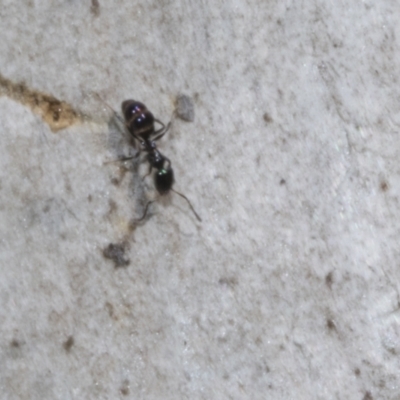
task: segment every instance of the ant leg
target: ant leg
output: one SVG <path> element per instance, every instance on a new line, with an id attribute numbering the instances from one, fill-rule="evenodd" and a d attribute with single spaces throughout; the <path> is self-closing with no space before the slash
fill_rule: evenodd
<path id="1" fill-rule="evenodd" d="M 107 164 L 119 162 L 123 162 L 133 159 L 137 157 L 137 155 L 134 156 L 124 157 L 114 160 L 112 160 L 104 162 L 104 164 Z"/>
<path id="2" fill-rule="evenodd" d="M 153 203 L 155 201 L 153 200 L 154 201 L 149 201 L 146 205 L 144 213 L 142 217 L 138 219 L 135 220 L 135 222 L 140 222 L 146 217 L 149 205 Z"/>
<path id="3" fill-rule="evenodd" d="M 190 207 L 192 211 L 195 215 L 198 221 L 201 222 L 202 222 L 202 220 L 198 214 L 196 212 L 194 208 L 189 200 L 186 196 L 181 193 L 178 192 L 171 188 L 172 191 L 180 196 L 186 200 Z"/>
<path id="4" fill-rule="evenodd" d="M 154 119 L 154 121 L 161 125 L 162 127 L 158 130 L 153 133 L 157 133 L 156 134 L 160 132 L 164 129 L 165 129 L 165 124 L 159 120 L 158 119 Z"/>
<path id="5" fill-rule="evenodd" d="M 149 170 L 147 174 L 142 178 L 142 180 L 143 182 L 145 178 L 151 174 L 152 170 L 153 167 L 150 165 L 149 166 Z"/>
<path id="6" fill-rule="evenodd" d="M 170 159 L 166 158 L 168 157 L 163 156 L 165 161 L 168 163 L 167 169 L 171 167 L 171 163 Z"/>
<path id="7" fill-rule="evenodd" d="M 94 93 L 99 99 L 105 105 L 112 111 L 114 116 L 127 130 L 141 145 L 145 145 L 144 144 L 143 140 L 133 133 L 129 131 L 129 128 L 126 122 L 115 110 L 96 93 Z"/>
<path id="8" fill-rule="evenodd" d="M 156 136 L 151 140 L 155 141 L 159 140 L 161 137 L 165 135 L 170 128 L 171 124 L 171 122 L 168 123 L 166 127 L 161 121 L 160 121 L 156 119 L 154 120 L 162 125 L 162 128 L 154 132 L 154 133 Z"/>
<path id="9" fill-rule="evenodd" d="M 125 122 L 123 118 L 109 105 L 106 101 L 102 99 L 98 93 L 94 93 L 103 104 L 113 112 L 114 116 L 121 124 L 125 125 Z"/>

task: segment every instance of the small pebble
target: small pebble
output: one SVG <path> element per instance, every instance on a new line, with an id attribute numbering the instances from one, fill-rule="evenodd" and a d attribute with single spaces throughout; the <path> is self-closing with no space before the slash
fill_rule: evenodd
<path id="1" fill-rule="evenodd" d="M 176 115 L 181 119 L 188 122 L 193 122 L 195 116 L 193 99 L 189 96 L 185 95 L 182 94 L 177 97 L 176 104 Z"/>

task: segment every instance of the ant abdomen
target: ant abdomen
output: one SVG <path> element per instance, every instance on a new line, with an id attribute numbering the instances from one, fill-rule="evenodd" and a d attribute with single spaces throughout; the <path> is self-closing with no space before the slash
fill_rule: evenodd
<path id="1" fill-rule="evenodd" d="M 147 108 L 143 103 L 130 99 L 122 102 L 121 107 L 124 116 L 127 121 L 128 121 L 134 116 L 138 114 L 142 113 L 147 110 Z"/>
<path id="2" fill-rule="evenodd" d="M 154 131 L 154 118 L 153 114 L 149 111 L 143 103 L 133 100 L 127 100 L 122 103 L 121 107 L 124 117 L 126 121 L 126 125 L 130 133 L 134 136 L 140 137 L 142 139 L 147 140 Z"/>

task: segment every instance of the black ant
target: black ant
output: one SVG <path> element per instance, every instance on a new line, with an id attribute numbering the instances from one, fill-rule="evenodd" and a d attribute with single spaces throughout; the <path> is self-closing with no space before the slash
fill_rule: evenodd
<path id="1" fill-rule="evenodd" d="M 128 131 L 140 144 L 142 148 L 147 154 L 146 158 L 149 163 L 149 171 L 146 176 L 151 174 L 153 167 L 156 171 L 154 178 L 154 184 L 157 191 L 160 195 L 164 195 L 172 191 L 185 199 L 196 217 L 198 221 L 202 221 L 189 200 L 186 196 L 178 192 L 172 188 L 174 181 L 174 175 L 170 160 L 157 149 L 156 142 L 170 129 L 171 121 L 166 127 L 162 122 L 155 118 L 143 103 L 133 100 L 124 100 L 121 105 L 122 111 L 125 121 L 109 106 L 117 117 L 124 125 Z M 149 205 L 154 202 L 154 200 L 147 203 L 142 217 L 135 221 L 140 222 L 146 217 Z M 155 122 L 161 125 L 161 129 L 155 130 Z M 124 161 L 133 158 L 131 157 L 121 159 Z"/>

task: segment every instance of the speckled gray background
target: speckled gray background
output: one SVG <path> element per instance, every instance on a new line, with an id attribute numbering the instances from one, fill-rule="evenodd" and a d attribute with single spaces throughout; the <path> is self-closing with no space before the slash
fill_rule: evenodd
<path id="1" fill-rule="evenodd" d="M 0 1 L 0 74 L 11 82 L 56 96 L 85 115 L 84 121 L 56 133 L 28 107 L 11 96 L 0 96 L 0 390 L 2 399 L 394 399 L 400 398 L 399 239 L 400 152 L 399 27 L 400 5 L 399 1 L 279 1 L 187 2 L 178 0 L 137 2 L 85 1 L 18 1 Z M 160 120 L 169 121 L 177 95 L 183 93 L 193 97 L 196 119 L 191 123 L 176 119 L 170 132 L 158 143 L 161 151 L 171 158 L 176 176 L 175 188 L 189 197 L 204 221 L 198 224 L 184 200 L 173 194 L 151 206 L 148 220 L 131 232 L 128 223 L 141 214 L 145 203 L 155 195 L 150 177 L 142 181 L 147 165 L 107 163 L 130 151 L 128 139 L 110 121 L 111 113 L 92 93 L 96 93 L 118 110 L 123 99 L 132 98 L 145 102 Z M 124 245 L 127 266 L 117 267 L 103 252 L 111 244 Z"/>

